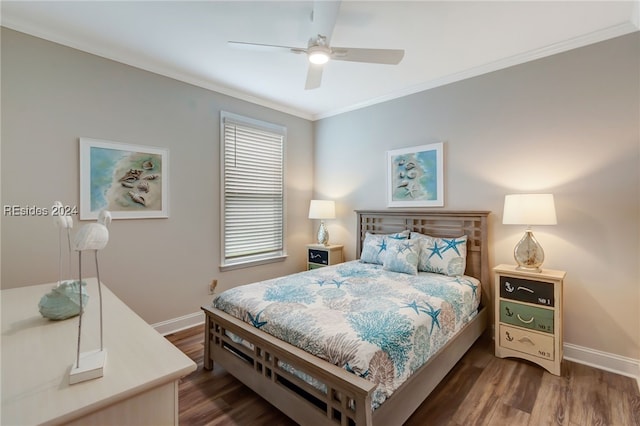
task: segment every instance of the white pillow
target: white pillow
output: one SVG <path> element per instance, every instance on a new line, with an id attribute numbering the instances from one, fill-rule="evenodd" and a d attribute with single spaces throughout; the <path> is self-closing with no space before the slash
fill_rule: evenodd
<path id="1" fill-rule="evenodd" d="M 459 276 L 464 274 L 466 268 L 467 236 L 465 235 L 455 238 L 438 238 L 417 233 L 411 233 L 411 239 L 416 239 L 422 242 L 422 245 L 418 267 L 420 271 L 430 272 L 442 274 L 450 276 Z"/>
<path id="2" fill-rule="evenodd" d="M 395 272 L 417 275 L 418 271 L 418 265 L 422 243 L 420 240 L 409 240 L 411 239 L 401 240 L 396 239 L 394 240 L 389 240 L 386 254 L 383 265 L 383 269 Z"/>
<path id="3" fill-rule="evenodd" d="M 402 231 L 404 232 L 389 234 L 373 234 L 366 232 L 360 259 L 363 262 L 383 265 L 389 241 L 396 240 L 406 240 L 409 236 L 409 231 Z"/>

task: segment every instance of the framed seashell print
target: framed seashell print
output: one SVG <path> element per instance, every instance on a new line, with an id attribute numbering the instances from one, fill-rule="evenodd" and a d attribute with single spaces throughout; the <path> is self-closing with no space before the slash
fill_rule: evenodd
<path id="1" fill-rule="evenodd" d="M 113 219 L 168 218 L 169 212 L 168 184 L 169 180 L 169 153 L 167 149 L 80 137 L 80 220 L 97 219 L 99 211 L 106 209 L 110 211 Z"/>
<path id="2" fill-rule="evenodd" d="M 394 150 L 387 152 L 387 207 L 444 207 L 443 156 L 443 143 L 430 144 Z"/>

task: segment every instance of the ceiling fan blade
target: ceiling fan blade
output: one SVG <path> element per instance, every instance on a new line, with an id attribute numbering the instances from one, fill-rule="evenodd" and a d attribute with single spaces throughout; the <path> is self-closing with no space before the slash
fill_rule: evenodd
<path id="1" fill-rule="evenodd" d="M 302 53 L 306 53 L 306 49 L 294 47 L 254 43 L 235 41 L 227 41 L 228 45 L 238 48 L 242 49 L 266 51 L 275 52 L 287 52 Z"/>
<path id="2" fill-rule="evenodd" d="M 306 82 L 305 86 L 305 90 L 309 90 L 314 89 L 320 87 L 322 78 L 323 66 L 310 63 L 308 69 Z"/>
<path id="3" fill-rule="evenodd" d="M 398 49 L 375 49 L 359 48 L 337 47 L 332 47 L 331 59 L 344 61 L 363 62 L 369 63 L 390 64 L 396 65 L 404 58 L 404 50 Z"/>
<path id="4" fill-rule="evenodd" d="M 312 16 L 312 33 L 313 37 L 320 35 L 326 37 L 326 43 L 329 43 L 336 23 L 340 7 L 341 1 L 336 1 L 316 0 L 314 2 Z"/>

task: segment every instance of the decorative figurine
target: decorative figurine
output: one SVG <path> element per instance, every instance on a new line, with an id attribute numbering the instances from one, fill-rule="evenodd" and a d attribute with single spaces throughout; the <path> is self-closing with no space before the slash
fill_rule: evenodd
<path id="1" fill-rule="evenodd" d="M 71 240 L 70 231 L 73 226 L 73 220 L 71 216 L 63 214 L 64 210 L 62 203 L 59 201 L 55 201 L 52 208 L 52 212 L 55 226 L 59 229 L 59 271 L 58 284 L 62 284 L 62 233 L 66 228 L 66 233 L 68 250 L 67 254 L 68 258 L 68 268 L 67 273 L 70 277 L 71 265 Z"/>
<path id="2" fill-rule="evenodd" d="M 112 220 L 110 212 L 104 210 L 99 213 L 97 223 L 85 224 L 78 232 L 74 240 L 74 249 L 78 252 L 79 260 L 79 281 L 82 282 L 82 252 L 89 250 L 94 252 L 99 294 L 100 316 L 100 350 L 80 353 L 82 320 L 83 313 L 82 304 L 82 286 L 79 286 L 80 292 L 80 312 L 78 326 L 77 352 L 75 366 L 72 367 L 70 375 L 70 384 L 76 383 L 104 376 L 103 375 L 104 364 L 106 360 L 106 351 L 103 344 L 103 323 L 102 300 L 101 284 L 98 261 L 98 251 L 102 249 L 107 245 L 109 238 L 109 234 L 107 226 Z M 84 362 L 81 367 L 81 360 Z"/>
<path id="3" fill-rule="evenodd" d="M 43 317 L 57 321 L 67 319 L 80 314 L 80 305 L 86 306 L 89 296 L 85 293 L 82 294 L 82 300 L 80 300 L 80 291 L 79 281 L 67 280 L 60 283 L 49 292 L 42 297 L 39 303 L 39 311 Z M 82 281 L 82 286 L 85 287 L 86 283 Z"/>
<path id="4" fill-rule="evenodd" d="M 67 273 L 70 278 L 71 274 L 71 238 L 70 231 L 73 226 L 73 220 L 71 216 L 65 213 L 64 205 L 59 201 L 55 201 L 51 210 L 55 226 L 59 229 L 58 237 L 59 243 L 58 281 L 56 286 L 48 293 L 41 298 L 38 306 L 39 310 L 43 317 L 53 320 L 63 320 L 80 314 L 80 304 L 86 305 L 88 301 L 88 295 L 83 295 L 80 301 L 80 290 L 79 281 L 67 280 L 63 280 L 62 273 L 63 265 L 63 232 L 66 232 L 67 246 L 67 263 L 68 261 Z"/>

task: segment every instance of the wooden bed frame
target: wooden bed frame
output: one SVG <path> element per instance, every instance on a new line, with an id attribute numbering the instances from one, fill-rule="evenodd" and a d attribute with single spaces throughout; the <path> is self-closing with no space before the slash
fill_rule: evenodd
<path id="1" fill-rule="evenodd" d="M 458 237 L 464 234 L 468 236 L 466 273 L 482 281 L 482 305 L 477 316 L 460 330 L 458 334 L 434 355 L 404 383 L 376 410 L 371 410 L 371 397 L 376 385 L 276 338 L 211 306 L 202 306 L 206 315 L 204 369 L 212 369 L 214 361 L 296 422 L 305 425 L 400 425 L 404 423 L 485 330 L 489 319 L 488 309 L 491 282 L 488 258 L 487 211 L 358 210 L 357 214 L 359 227 L 356 250 L 359 258 L 365 233 L 389 233 L 409 230 L 438 237 Z M 325 384 L 327 392 L 322 392 L 283 368 L 283 362 Z M 252 349 L 231 340 L 228 331 L 253 344 Z"/>

